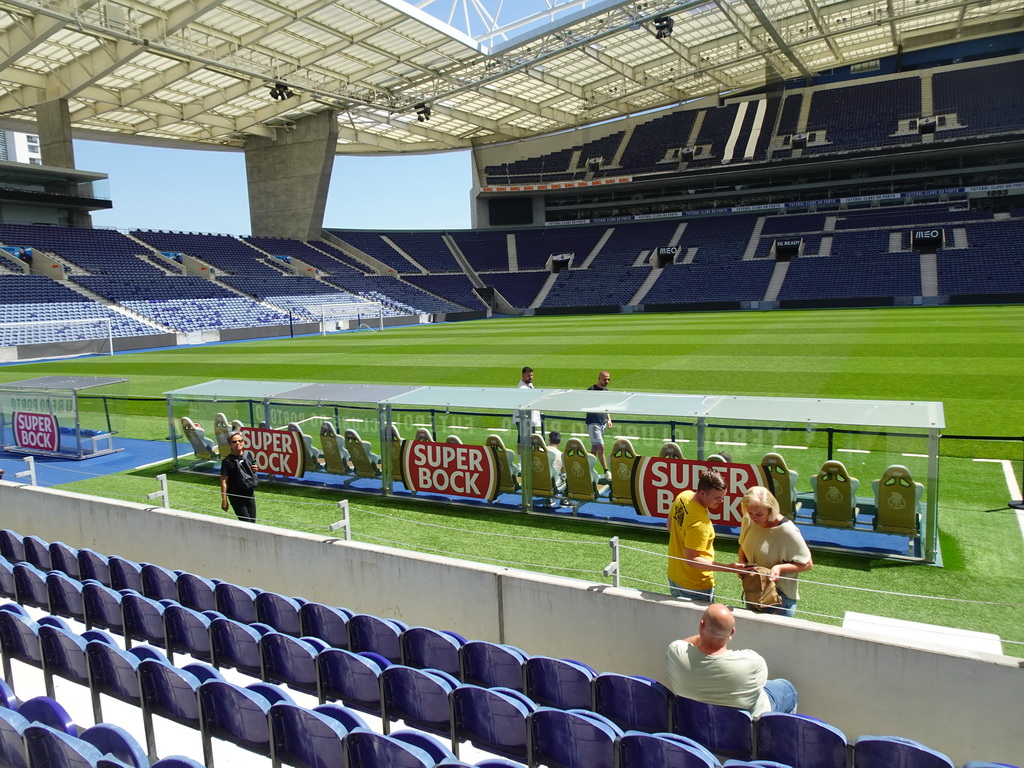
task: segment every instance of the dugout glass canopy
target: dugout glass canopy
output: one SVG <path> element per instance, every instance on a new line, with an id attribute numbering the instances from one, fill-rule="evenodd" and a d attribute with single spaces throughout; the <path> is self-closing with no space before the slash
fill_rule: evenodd
<path id="1" fill-rule="evenodd" d="M 80 460 L 124 450 L 114 447 L 113 437 L 119 431 L 103 395 L 124 394 L 128 380 L 124 378 L 46 376 L 31 379 L 0 384 L 0 426 L 2 430 L 2 450 L 22 454 Z"/>
<path id="2" fill-rule="evenodd" d="M 813 546 L 934 561 L 937 555 L 938 443 L 944 423 L 943 403 L 578 390 L 216 380 L 166 393 L 171 431 L 177 468 L 213 472 L 226 454 L 229 430 L 244 429 L 256 448 L 291 445 L 292 458 L 265 457 L 271 475 L 282 481 L 339 485 L 347 490 L 543 514 L 569 515 L 612 523 L 663 527 L 667 507 L 677 490 L 709 467 L 728 473 L 732 497 L 717 521 L 725 536 L 739 533 L 738 499 L 749 484 L 769 485 Z M 560 432 L 564 464 L 557 472 L 548 466 L 546 449 L 553 432 Z M 605 421 L 604 456 L 598 454 L 586 422 Z M 891 513 L 879 514 L 880 505 L 895 505 Z M 888 520 L 902 514 L 902 529 Z"/>

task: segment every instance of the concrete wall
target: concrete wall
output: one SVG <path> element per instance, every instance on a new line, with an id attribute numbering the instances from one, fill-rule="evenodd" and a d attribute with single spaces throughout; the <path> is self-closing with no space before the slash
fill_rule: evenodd
<path id="1" fill-rule="evenodd" d="M 662 660 L 669 641 L 694 633 L 701 610 L 665 596 L 437 557 L 402 553 L 371 545 L 341 541 L 329 535 L 300 533 L 0 481 L 2 524 L 23 533 L 207 575 L 419 624 L 458 631 L 467 637 L 512 643 L 531 653 L 580 659 L 600 670 L 645 675 L 664 680 Z M 790 677 L 801 691 L 800 711 L 819 717 L 842 729 L 851 740 L 863 734 L 897 735 L 916 739 L 962 763 L 970 759 L 1021 763 L 1024 759 L 1019 720 L 1024 696 L 1024 661 L 1008 657 L 943 651 L 897 644 L 829 626 L 764 617 L 738 610 L 735 647 L 754 647 L 766 657 L 772 677 Z"/>

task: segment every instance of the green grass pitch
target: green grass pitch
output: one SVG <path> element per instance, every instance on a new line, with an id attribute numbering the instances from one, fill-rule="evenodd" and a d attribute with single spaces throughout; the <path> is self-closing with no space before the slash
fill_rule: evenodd
<path id="1" fill-rule="evenodd" d="M 0 381 L 10 381 L 48 374 L 126 376 L 130 395 L 144 397 L 217 378 L 465 386 L 515 386 L 522 365 L 534 367 L 536 387 L 584 389 L 602 368 L 612 372 L 612 389 L 628 391 L 942 401 L 945 407 L 946 435 L 1024 435 L 1024 306 L 999 306 L 540 317 L 489 320 L 363 333 L 218 345 L 2 367 Z M 1020 480 L 1022 443 L 943 440 L 941 461 L 940 532 L 944 568 L 821 552 L 801 589 L 803 617 L 836 624 L 848 610 L 1001 634 L 1006 653 L 1024 657 L 1024 581 L 1019 568 L 1024 543 L 1016 516 L 1005 507 L 1009 493 L 1000 464 L 974 462 L 973 457 L 1010 459 Z M 630 548 L 623 554 L 624 585 L 663 591 L 665 540 L 663 532 L 613 528 L 581 521 L 464 510 L 353 497 L 355 538 L 507 565 L 526 564 L 537 570 L 607 582 L 599 571 L 608 562 L 608 537 L 618 534 Z M 260 490 L 260 521 L 319 531 L 337 518 L 336 492 L 266 486 Z M 114 425 L 130 436 L 160 439 L 167 435 L 166 409 L 161 402 L 120 403 Z M 154 490 L 159 466 L 115 478 L 86 479 L 67 487 L 85 492 L 134 499 Z M 219 501 L 208 478 L 175 474 L 171 492 L 174 507 L 219 513 Z M 844 458 L 862 479 L 861 495 L 868 495 L 875 467 L 851 454 Z M 731 449 L 737 461 L 758 461 L 761 446 Z M 923 599 L 915 595 L 964 598 L 989 603 L 980 605 Z M 735 556 L 735 543 L 719 541 L 720 561 Z M 722 579 L 721 594 L 738 596 L 739 588 Z M 411 542 L 409 520 L 425 522 Z M 890 437 L 881 452 L 905 450 Z M 799 465 L 802 490 L 809 471 Z"/>

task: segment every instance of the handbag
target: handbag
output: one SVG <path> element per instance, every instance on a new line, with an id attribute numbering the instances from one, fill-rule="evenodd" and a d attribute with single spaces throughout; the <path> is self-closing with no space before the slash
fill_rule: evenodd
<path id="1" fill-rule="evenodd" d="M 770 570 L 760 566 L 756 566 L 742 577 L 745 607 L 756 612 L 764 612 L 769 608 L 781 605 L 782 601 L 775 584 L 770 578 Z"/>
<path id="2" fill-rule="evenodd" d="M 237 460 L 236 464 L 242 485 L 245 489 L 250 490 L 257 488 L 259 483 L 250 459 L 248 455 L 245 455 Z"/>

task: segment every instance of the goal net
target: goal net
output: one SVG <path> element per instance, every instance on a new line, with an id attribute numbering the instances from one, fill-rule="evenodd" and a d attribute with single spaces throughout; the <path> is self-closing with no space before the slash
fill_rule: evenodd
<path id="1" fill-rule="evenodd" d="M 383 330 L 384 307 L 382 303 L 369 301 L 354 301 L 345 303 L 327 304 L 309 308 L 312 313 L 320 315 L 322 335 L 326 335 L 327 331 L 348 330 L 356 330 L 379 331 Z"/>
<path id="2" fill-rule="evenodd" d="M 111 319 L 105 318 L 96 318 L 0 323 L 0 347 L 18 347 L 18 359 L 25 360 L 30 359 L 68 357 L 87 355 L 113 355 L 113 337 Z"/>

